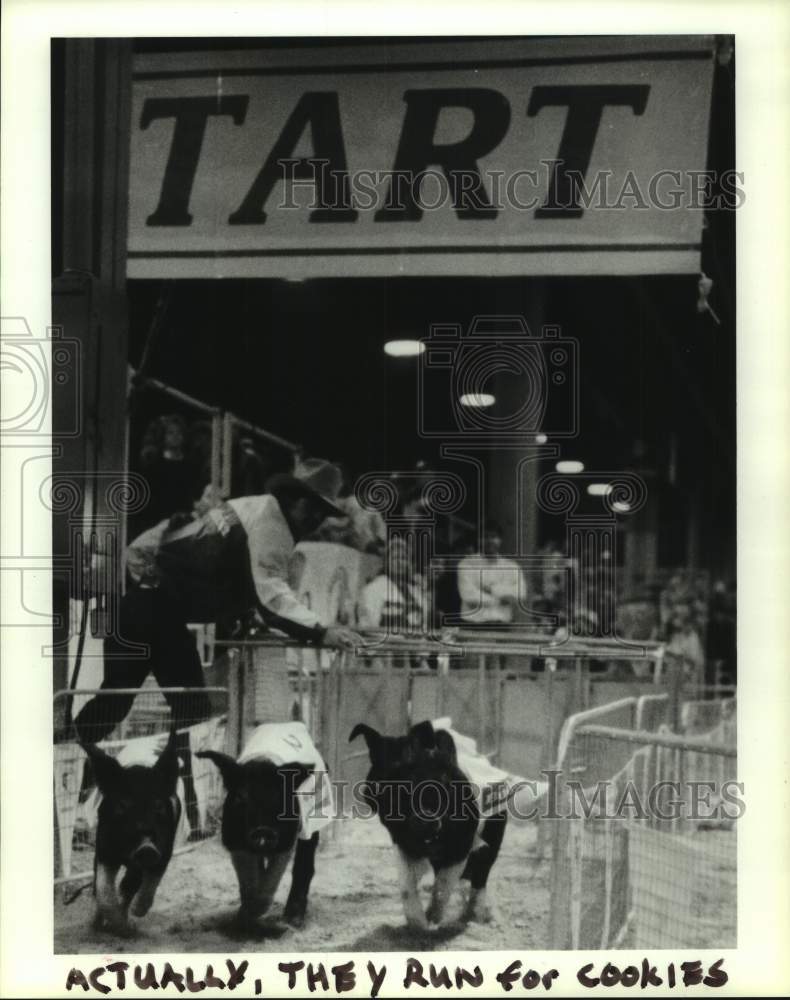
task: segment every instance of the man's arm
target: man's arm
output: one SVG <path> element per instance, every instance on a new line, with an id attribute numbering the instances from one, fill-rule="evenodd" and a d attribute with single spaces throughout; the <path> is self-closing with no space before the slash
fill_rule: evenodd
<path id="1" fill-rule="evenodd" d="M 495 600 L 492 596 L 490 584 L 485 578 L 486 564 L 482 557 L 468 556 L 459 563 L 457 573 L 458 587 L 463 607 L 469 612 L 479 611 L 491 605 Z"/>
<path id="2" fill-rule="evenodd" d="M 318 616 L 299 599 L 288 584 L 289 561 L 294 549 L 293 539 L 279 514 L 267 517 L 266 507 L 262 507 L 258 516 L 246 525 L 251 570 L 258 607 L 265 622 L 300 641 L 337 647 L 348 647 L 359 641 L 359 637 L 344 628 L 323 626 Z M 277 502 L 267 496 L 266 501 Z"/>

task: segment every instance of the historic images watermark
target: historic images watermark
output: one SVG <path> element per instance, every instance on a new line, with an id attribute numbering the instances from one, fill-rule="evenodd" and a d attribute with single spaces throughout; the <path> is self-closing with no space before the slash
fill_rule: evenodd
<path id="1" fill-rule="evenodd" d="M 426 168 L 418 170 L 338 170 L 329 159 L 278 159 L 280 189 L 279 210 L 322 212 L 339 222 L 338 213 L 374 212 L 376 221 L 416 221 L 426 212 L 455 210 L 460 218 L 495 218 L 499 212 L 513 211 L 534 213 L 536 218 L 556 217 L 577 218 L 591 210 L 628 211 L 736 210 L 745 203 L 744 173 L 734 170 L 721 171 L 665 168 L 641 179 L 631 168 L 620 174 L 606 168 L 588 173 L 557 159 L 541 159 L 538 169 L 513 170 Z"/>
<path id="2" fill-rule="evenodd" d="M 519 821 L 555 820 L 608 821 L 645 821 L 669 824 L 680 822 L 717 825 L 730 825 L 745 814 L 744 784 L 736 780 L 661 780 L 645 785 L 630 779 L 605 779 L 591 784 L 565 777 L 561 770 L 543 769 L 537 779 L 509 778 L 505 781 L 480 786 L 473 781 L 451 781 L 396 779 L 377 782 L 333 780 L 334 798 L 312 791 L 297 794 L 303 801 L 303 812 L 316 818 L 369 818 L 377 813 L 383 821 L 413 821 L 442 824 L 460 822 L 471 816 L 502 814 Z"/>

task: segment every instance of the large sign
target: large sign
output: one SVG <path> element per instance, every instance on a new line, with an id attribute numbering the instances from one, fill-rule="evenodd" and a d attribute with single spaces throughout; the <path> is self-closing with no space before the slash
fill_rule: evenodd
<path id="1" fill-rule="evenodd" d="M 426 42 L 284 47 L 139 55 L 135 58 L 132 99 L 128 277 L 317 277 L 353 275 L 509 275 L 684 273 L 698 272 L 714 45 L 707 35 Z"/>

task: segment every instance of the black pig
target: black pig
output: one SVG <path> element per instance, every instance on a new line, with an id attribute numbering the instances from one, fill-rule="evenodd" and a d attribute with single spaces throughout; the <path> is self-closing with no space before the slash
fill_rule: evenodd
<path id="1" fill-rule="evenodd" d="M 258 918 L 268 911 L 295 847 L 291 886 L 284 913 L 285 921 L 300 928 L 304 922 L 310 885 L 314 872 L 314 861 L 319 838 L 318 831 L 305 840 L 299 837 L 301 820 L 296 791 L 312 772 L 312 768 L 300 763 L 276 764 L 266 759 L 252 759 L 238 762 L 228 755 L 213 751 L 200 751 L 197 756 L 211 759 L 220 770 L 227 793 L 223 809 L 222 840 L 231 857 L 238 879 L 240 895 L 239 924 L 255 928 Z"/>
<path id="2" fill-rule="evenodd" d="M 151 908 L 157 889 L 171 859 L 181 807 L 176 791 L 179 771 L 175 732 L 171 731 L 166 747 L 153 766 L 133 765 L 125 767 L 94 744 L 85 744 L 83 748 L 91 761 L 97 784 L 102 796 L 98 811 L 95 858 L 96 927 L 127 935 L 133 930 L 128 918 L 129 911 L 136 917 L 144 916 Z M 117 876 L 123 867 L 124 873 L 117 887 Z"/>
<path id="3" fill-rule="evenodd" d="M 485 895 L 488 875 L 500 849 L 506 823 L 505 812 L 481 820 L 475 790 L 458 764 L 456 749 L 452 736 L 444 730 L 434 730 L 430 721 L 415 725 L 405 737 L 386 737 L 364 724 L 356 725 L 349 736 L 351 741 L 361 734 L 367 742 L 371 763 L 363 795 L 392 837 L 398 859 L 403 903 L 407 925 L 425 930 L 431 924 L 444 924 L 448 901 L 460 878 L 470 881 L 471 889 L 467 915 L 480 920 L 491 919 Z M 432 897 L 428 910 L 424 913 L 418 894 L 419 877 L 430 866 L 434 873 Z"/>

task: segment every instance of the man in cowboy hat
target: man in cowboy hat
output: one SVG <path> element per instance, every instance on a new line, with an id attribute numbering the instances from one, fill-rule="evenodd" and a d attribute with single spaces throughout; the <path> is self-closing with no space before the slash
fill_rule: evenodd
<path id="1" fill-rule="evenodd" d="M 133 582 L 120 600 L 117 628 L 104 642 L 104 690 L 139 689 L 150 670 L 161 687 L 204 687 L 203 671 L 194 636 L 186 623 L 231 621 L 256 610 L 265 622 L 306 643 L 335 648 L 352 648 L 362 642 L 356 632 L 341 626 L 326 626 L 297 598 L 288 583 L 288 565 L 296 542 L 312 534 L 326 517 L 339 512 L 336 502 L 343 476 L 336 466 L 318 459 L 301 461 L 293 474 L 276 474 L 267 482 L 267 494 L 219 501 L 184 525 L 183 518 L 163 522 L 132 542 L 127 552 L 127 568 Z M 82 742 L 96 742 L 106 737 L 131 709 L 134 693 L 95 697 L 83 707 L 74 722 Z M 212 714 L 207 694 L 195 690 L 188 695 L 166 692 L 175 727 L 191 724 Z"/>

